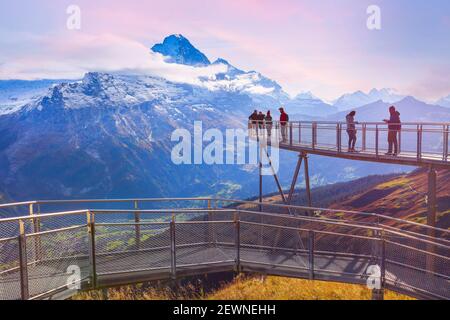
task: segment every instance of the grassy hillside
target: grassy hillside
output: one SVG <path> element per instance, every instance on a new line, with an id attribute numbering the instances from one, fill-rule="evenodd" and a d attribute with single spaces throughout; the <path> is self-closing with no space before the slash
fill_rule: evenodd
<path id="1" fill-rule="evenodd" d="M 165 285 L 156 286 L 148 284 L 144 284 L 136 286 L 129 286 L 116 289 L 109 289 L 108 295 L 110 299 L 228 299 L 232 300 L 261 299 L 333 300 L 371 299 L 371 292 L 365 286 L 330 282 L 295 279 L 271 276 L 267 277 L 255 276 L 240 276 L 211 289 L 211 283 L 219 283 L 218 279 L 206 278 L 197 282 L 184 282 L 181 286 L 171 289 Z M 425 195 L 427 191 L 427 172 L 423 170 L 418 170 L 408 174 L 384 176 L 372 176 L 350 182 L 313 189 L 314 206 L 318 206 L 380 213 L 424 223 L 427 211 Z M 450 173 L 446 171 L 438 171 L 438 227 L 449 228 L 450 198 Z M 102 292 L 91 292 L 78 295 L 75 299 L 102 299 Z M 410 299 L 409 297 L 388 291 L 385 295 L 385 299 Z M 295 204 L 305 204 L 304 190 L 300 190 L 296 195 Z M 273 194 L 265 197 L 264 202 L 281 202 L 280 196 Z"/>
<path id="2" fill-rule="evenodd" d="M 175 290 L 170 289 L 166 287 L 161 288 L 147 287 L 143 285 L 135 286 L 129 286 L 112 289 L 108 289 L 108 299 L 113 300 L 169 300 L 173 299 L 186 300 L 371 300 L 371 294 L 370 290 L 364 286 L 360 285 L 320 281 L 315 281 L 271 276 L 267 277 L 255 276 L 246 276 L 242 275 L 237 277 L 232 281 L 209 293 L 205 293 L 202 289 L 201 284 L 193 285 L 186 285 Z M 81 300 L 94 300 L 103 299 L 104 297 L 101 291 L 78 294 L 74 299 Z M 412 298 L 392 292 L 386 290 L 385 295 L 385 299 L 390 300 L 411 300 Z"/>
<path id="3" fill-rule="evenodd" d="M 341 201 L 335 202 L 329 208 L 354 210 L 384 214 L 421 223 L 426 223 L 427 209 L 427 191 L 428 185 L 427 174 L 427 170 L 421 169 L 408 174 L 403 175 L 390 179 L 371 188 L 347 197 Z M 450 228 L 450 171 L 446 170 L 439 170 L 437 176 L 437 226 L 445 229 Z"/>

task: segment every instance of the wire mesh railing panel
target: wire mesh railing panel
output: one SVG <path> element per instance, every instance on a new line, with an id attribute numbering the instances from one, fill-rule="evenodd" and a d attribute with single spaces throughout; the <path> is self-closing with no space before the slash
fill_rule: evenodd
<path id="1" fill-rule="evenodd" d="M 228 243 L 230 238 L 235 238 L 235 230 L 233 222 L 216 222 L 212 223 L 198 222 L 191 222 L 187 223 L 175 223 L 176 264 L 177 268 L 185 265 L 186 266 L 201 264 L 227 262 L 234 261 L 236 257 L 236 249 L 228 245 L 219 244 L 213 245 L 210 243 L 211 235 L 210 225 L 216 228 L 216 232 L 212 235 L 213 239 L 217 236 L 217 240 L 221 240 Z"/>
<path id="2" fill-rule="evenodd" d="M 34 232 L 46 231 L 76 226 L 87 225 L 87 215 L 86 211 L 81 213 L 63 215 L 49 216 L 49 217 L 37 215 L 33 216 L 33 218 L 28 219 Z"/>
<path id="3" fill-rule="evenodd" d="M 171 264 L 170 259 L 170 236 L 169 223 L 154 223 L 150 224 L 97 224 L 95 230 L 95 253 L 96 257 L 97 273 L 103 274 L 144 270 L 158 268 L 169 268 Z"/>
<path id="4" fill-rule="evenodd" d="M 240 227 L 240 235 L 241 259 L 245 261 L 250 262 L 274 265 L 290 267 L 307 268 L 308 242 L 307 236 L 305 232 L 294 228 L 283 228 L 274 226 L 257 224 L 258 223 L 241 222 Z"/>
<path id="5" fill-rule="evenodd" d="M 19 241 L 17 237 L 12 239 L 0 241 L 0 300 L 16 300 L 21 298 L 20 273 L 19 248 Z"/>
<path id="6" fill-rule="evenodd" d="M 429 252 L 418 250 L 410 249 L 401 244 L 389 241 L 386 241 L 385 247 L 386 257 L 386 282 L 393 286 L 407 291 L 433 295 L 438 298 L 450 299 L 450 264 L 448 256 L 443 256 L 435 255 Z"/>
<path id="7" fill-rule="evenodd" d="M 5 238 L 14 237 L 19 235 L 19 221 L 15 220 L 13 221 L 0 222 L 0 239 Z"/>
<path id="8" fill-rule="evenodd" d="M 333 234 L 321 232 L 314 232 L 314 268 L 315 272 L 320 272 L 331 273 L 335 275 L 350 276 L 355 276 L 362 279 L 366 278 L 366 272 L 369 265 L 379 265 L 381 256 L 380 243 L 377 239 L 367 238 L 353 235 L 337 234 Z"/>
<path id="9" fill-rule="evenodd" d="M 73 283 L 70 277 L 76 272 L 75 276 L 79 276 L 79 282 L 89 276 L 89 260 L 88 237 L 85 226 L 58 231 L 31 235 L 26 236 L 26 243 L 28 267 L 28 281 L 30 298 L 62 288 Z"/>

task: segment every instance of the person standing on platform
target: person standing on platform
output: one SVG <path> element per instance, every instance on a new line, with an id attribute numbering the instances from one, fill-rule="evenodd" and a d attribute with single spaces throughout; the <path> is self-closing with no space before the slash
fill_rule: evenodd
<path id="1" fill-rule="evenodd" d="M 287 128 L 289 120 L 289 116 L 288 115 L 285 111 L 283 107 L 281 107 L 279 108 L 280 114 L 280 125 L 282 140 L 282 142 L 287 142 Z"/>

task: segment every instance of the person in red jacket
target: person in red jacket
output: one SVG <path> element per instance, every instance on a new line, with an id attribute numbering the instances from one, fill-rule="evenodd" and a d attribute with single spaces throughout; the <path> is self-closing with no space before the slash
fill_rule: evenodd
<path id="1" fill-rule="evenodd" d="M 285 111 L 283 107 L 281 107 L 279 108 L 280 114 L 280 126 L 282 138 L 282 142 L 287 142 L 287 129 L 289 118 L 288 114 Z"/>

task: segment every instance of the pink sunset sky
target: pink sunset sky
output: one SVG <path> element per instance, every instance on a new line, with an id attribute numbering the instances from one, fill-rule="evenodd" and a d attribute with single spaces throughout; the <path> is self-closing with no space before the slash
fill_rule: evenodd
<path id="1" fill-rule="evenodd" d="M 410 94 L 430 102 L 450 93 L 450 1 L 442 0 L 428 1 L 412 0 L 326 0 L 322 1 L 290 0 L 194 0 L 190 1 L 172 0 L 157 1 L 81 0 L 18 0 L 0 2 L 0 79 L 68 78 L 78 79 L 87 71 L 107 71 L 136 70 L 142 67 L 160 69 L 157 61 L 149 62 L 149 48 L 169 34 L 181 33 L 212 60 L 221 57 L 242 70 L 256 70 L 281 84 L 286 91 L 292 94 L 308 90 L 325 100 L 332 100 L 344 93 L 383 87 L 394 88 L 403 94 Z M 367 7 L 374 4 L 381 8 L 381 30 L 370 30 L 366 27 Z M 71 3 L 81 8 L 81 30 L 67 30 L 67 8 Z"/>

